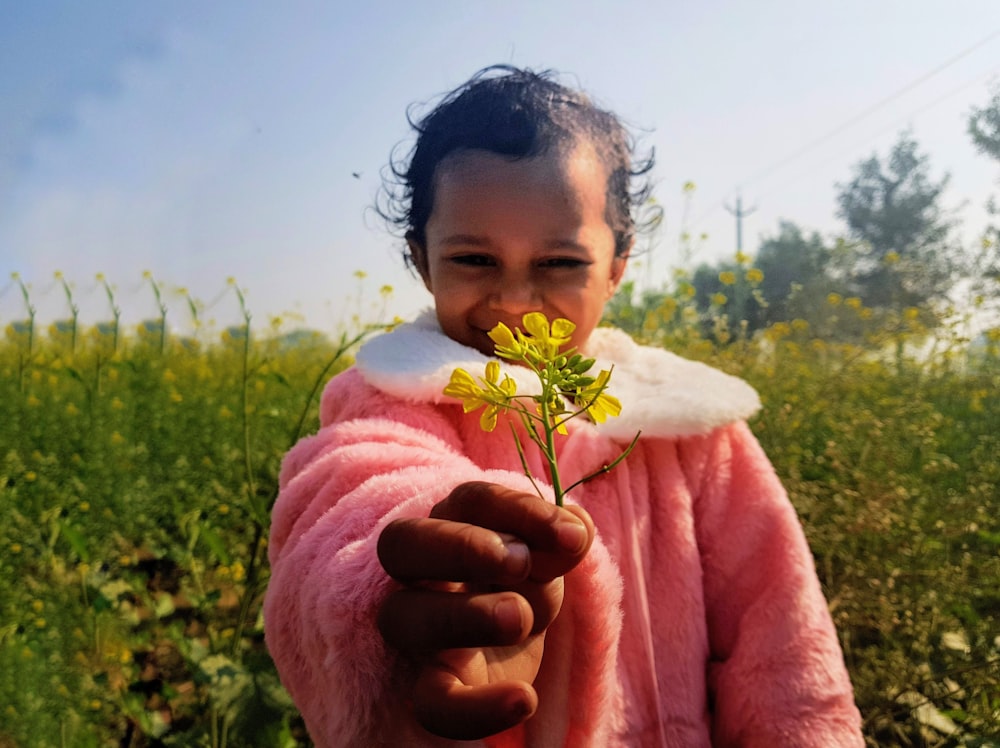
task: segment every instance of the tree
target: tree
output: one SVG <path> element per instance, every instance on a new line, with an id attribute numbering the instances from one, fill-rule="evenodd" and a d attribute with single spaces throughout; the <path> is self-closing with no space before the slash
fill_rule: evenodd
<path id="1" fill-rule="evenodd" d="M 814 232 L 807 237 L 799 226 L 790 221 L 780 221 L 778 235 L 764 238 L 759 249 L 755 264 L 763 274 L 760 291 L 768 306 L 763 311 L 764 324 L 780 321 L 789 321 L 796 318 L 811 320 L 817 306 L 817 299 L 824 299 L 833 288 L 834 283 L 830 276 L 832 250 L 826 246 L 818 233 Z"/>
<path id="2" fill-rule="evenodd" d="M 955 251 L 950 238 L 952 224 L 944 215 L 939 202 L 948 181 L 947 175 L 935 183 L 929 176 L 928 158 L 919 152 L 916 140 L 904 133 L 884 160 L 875 155 L 857 165 L 853 179 L 847 185 L 838 185 L 839 216 L 846 222 L 850 237 L 858 241 L 846 269 L 846 279 L 852 293 L 860 297 L 866 306 L 884 309 L 918 306 L 945 298 L 955 279 Z"/>
<path id="3" fill-rule="evenodd" d="M 981 109 L 975 108 L 969 118 L 968 125 L 968 132 L 978 150 L 979 150 L 1000 163 L 1000 86 L 997 86 L 989 103 Z"/>
<path id="4" fill-rule="evenodd" d="M 980 250 L 974 261 L 973 286 L 975 290 L 995 303 L 1000 294 L 1000 225 L 995 223 L 984 228 Z M 981 109 L 974 109 L 969 118 L 968 132 L 976 148 L 1000 164 L 1000 86 L 997 86 L 989 103 Z M 986 205 L 990 214 L 1000 218 L 1000 207 L 992 196 Z"/>

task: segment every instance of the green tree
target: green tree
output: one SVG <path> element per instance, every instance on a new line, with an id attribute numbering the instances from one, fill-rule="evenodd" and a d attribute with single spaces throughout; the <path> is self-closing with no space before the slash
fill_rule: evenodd
<path id="1" fill-rule="evenodd" d="M 995 222 L 984 229 L 980 251 L 976 257 L 974 273 L 974 288 L 995 301 L 1000 295 L 1000 209 L 994 196 L 987 202 L 987 209 L 994 218 Z M 968 120 L 968 132 L 976 148 L 1000 164 L 1000 84 L 994 90 L 991 100 L 982 108 L 974 109 Z"/>
<path id="2" fill-rule="evenodd" d="M 867 306 L 883 309 L 917 306 L 945 298 L 956 278 L 956 249 L 951 240 L 952 223 L 945 215 L 940 205 L 940 198 L 949 181 L 947 175 L 937 181 L 932 180 L 927 156 L 921 153 L 915 140 L 904 132 L 884 160 L 874 155 L 856 166 L 854 176 L 846 185 L 839 185 L 838 214 L 847 224 L 849 237 L 857 241 L 845 267 L 845 280 L 851 293 L 860 297 Z"/>
<path id="3" fill-rule="evenodd" d="M 831 273 L 834 252 L 815 231 L 807 236 L 796 223 L 781 220 L 777 235 L 763 238 L 754 264 L 763 274 L 760 291 L 768 306 L 762 311 L 764 324 L 801 318 L 813 322 L 818 300 L 822 300 L 835 287 Z"/>
<path id="4" fill-rule="evenodd" d="M 968 132 L 976 148 L 1000 163 L 1000 86 L 997 86 L 990 101 L 982 108 L 974 108 L 968 122 Z"/>

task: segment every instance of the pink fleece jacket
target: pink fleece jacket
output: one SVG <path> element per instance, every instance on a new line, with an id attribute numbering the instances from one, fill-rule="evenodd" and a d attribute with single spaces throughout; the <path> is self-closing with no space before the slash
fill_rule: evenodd
<path id="1" fill-rule="evenodd" d="M 566 577 L 565 603 L 546 638 L 544 661 L 538 679 L 539 711 L 527 724 L 480 743 L 491 746 L 675 746 L 679 748 L 706 746 L 863 746 L 860 719 L 833 626 L 799 522 L 770 464 L 744 421 L 760 406 L 756 394 L 743 381 L 661 350 L 638 346 L 619 330 L 597 329 L 586 351 L 603 366 L 615 362 L 610 391 L 624 403 L 622 416 L 599 426 L 575 419 L 560 446 L 560 471 L 569 482 L 613 460 L 640 427 L 643 433 L 633 453 L 612 472 L 574 489 L 571 498 L 590 512 L 599 533 L 586 559 Z M 283 680 L 319 746 L 450 745 L 415 726 L 404 701 L 409 672 L 382 640 L 374 623 L 379 605 L 394 586 L 376 559 L 376 541 L 384 525 L 398 517 L 423 516 L 457 484 L 476 479 L 532 490 L 506 428 L 488 434 L 441 391 L 456 365 L 478 374 L 488 359 L 442 335 L 432 315 L 371 340 L 360 352 L 356 366 L 330 381 L 322 399 L 320 432 L 296 444 L 283 463 L 270 543 L 271 579 L 265 602 L 266 639 Z M 521 393 L 535 387 L 528 372 L 511 368 Z M 528 455 L 535 476 L 546 475 L 538 455 Z"/>

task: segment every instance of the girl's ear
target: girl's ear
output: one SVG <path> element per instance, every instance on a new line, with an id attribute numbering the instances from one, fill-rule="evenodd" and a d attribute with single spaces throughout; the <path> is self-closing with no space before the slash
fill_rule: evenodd
<path id="1" fill-rule="evenodd" d="M 634 241 L 634 239 L 630 244 L 628 249 L 622 255 L 615 255 L 612 260 L 611 269 L 609 280 L 607 298 L 610 299 L 616 292 L 624 276 L 624 274 Z"/>
<path id="2" fill-rule="evenodd" d="M 407 243 L 410 262 L 419 274 L 427 290 L 433 292 L 430 281 L 429 268 L 427 254 L 425 247 L 417 241 L 412 231 L 408 231 L 404 237 Z"/>

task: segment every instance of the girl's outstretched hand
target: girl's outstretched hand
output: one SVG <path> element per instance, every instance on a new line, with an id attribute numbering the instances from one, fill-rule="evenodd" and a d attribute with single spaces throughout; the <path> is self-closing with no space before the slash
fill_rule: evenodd
<path id="1" fill-rule="evenodd" d="M 542 661 L 545 631 L 559 613 L 563 600 L 563 576 L 582 560 L 594 539 L 594 526 L 587 512 L 576 506 L 559 507 L 535 495 L 488 483 L 464 483 L 433 508 L 428 518 L 395 520 L 381 532 L 377 554 L 386 572 L 404 586 L 389 596 L 380 611 L 378 625 L 385 640 L 416 664 L 418 673 L 412 697 L 416 719 L 428 732 L 451 739 L 477 739 L 500 732 L 529 718 L 537 709 L 537 696 L 532 685 Z"/>

